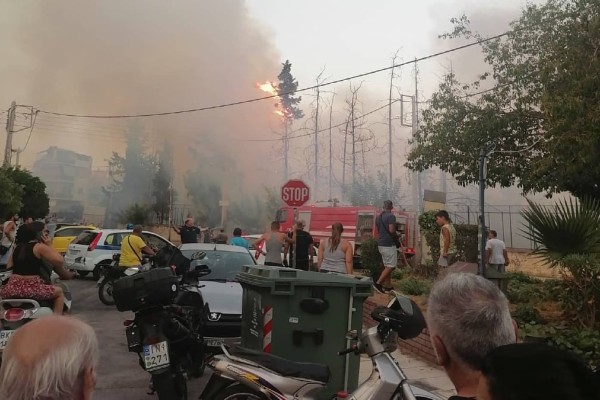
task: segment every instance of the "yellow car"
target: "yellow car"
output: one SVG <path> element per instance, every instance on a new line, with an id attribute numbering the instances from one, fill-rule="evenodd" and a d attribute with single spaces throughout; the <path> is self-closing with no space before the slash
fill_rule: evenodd
<path id="1" fill-rule="evenodd" d="M 55 231 L 54 236 L 52 242 L 52 247 L 63 256 L 66 253 L 69 245 L 79 234 L 86 230 L 95 229 L 95 226 L 87 226 L 78 225 L 74 226 L 66 226 L 59 229 Z"/>

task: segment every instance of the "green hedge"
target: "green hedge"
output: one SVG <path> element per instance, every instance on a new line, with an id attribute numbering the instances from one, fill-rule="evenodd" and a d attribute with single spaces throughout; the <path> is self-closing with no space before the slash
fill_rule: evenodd
<path id="1" fill-rule="evenodd" d="M 457 257 L 457 261 L 464 261 L 472 263 L 476 263 L 478 259 L 478 225 L 455 224 L 456 233 Z M 423 213 L 419 217 L 419 224 L 431 253 L 434 263 L 439 259 L 440 253 L 439 240 L 440 228 L 435 221 L 435 215 L 438 210 L 434 210 Z"/>
<path id="2" fill-rule="evenodd" d="M 383 269 L 383 264 L 381 256 L 378 249 L 378 245 L 376 239 L 370 238 L 362 243 L 360 248 L 361 252 L 360 256 L 361 260 L 361 264 L 363 271 L 368 271 L 369 276 L 376 282 Z"/>

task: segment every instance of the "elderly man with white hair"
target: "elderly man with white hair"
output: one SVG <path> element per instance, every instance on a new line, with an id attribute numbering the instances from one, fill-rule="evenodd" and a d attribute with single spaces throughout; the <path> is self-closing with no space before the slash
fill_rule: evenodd
<path id="1" fill-rule="evenodd" d="M 484 358 L 488 352 L 500 346 L 517 342 L 518 336 L 517 327 L 510 314 L 508 300 L 495 284 L 480 276 L 469 273 L 452 273 L 435 283 L 429 296 L 427 314 L 428 329 L 438 363 L 445 369 L 457 392 L 457 396 L 453 396 L 449 400 L 475 399 L 479 379 L 481 374 L 480 367 Z"/>
<path id="2" fill-rule="evenodd" d="M 95 372 L 99 354 L 98 341 L 92 327 L 73 317 L 47 316 L 33 321 L 23 326 L 12 335 L 2 355 L 2 365 L 0 369 L 0 400 L 91 400 L 96 379 Z"/>

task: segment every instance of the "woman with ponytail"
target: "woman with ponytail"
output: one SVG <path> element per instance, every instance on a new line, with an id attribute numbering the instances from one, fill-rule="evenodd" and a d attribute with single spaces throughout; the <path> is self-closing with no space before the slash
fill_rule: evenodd
<path id="1" fill-rule="evenodd" d="M 48 263 L 57 273 L 64 280 L 72 279 L 75 274 L 63 268 L 63 257 L 50 246 L 51 241 L 48 236 L 48 232 L 43 222 L 36 221 L 22 225 L 17 232 L 14 251 L 8 261 L 7 268 L 12 269 L 13 273 L 7 284 L 0 289 L 0 297 L 5 299 L 14 298 L 20 298 L 36 300 L 54 300 L 54 313 L 61 315 L 63 311 L 64 301 L 64 294 L 61 288 L 44 281 L 43 276 L 50 275 L 43 262 Z"/>
<path id="2" fill-rule="evenodd" d="M 332 233 L 330 238 L 320 240 L 318 259 L 318 267 L 320 272 L 331 272 L 352 274 L 353 270 L 352 264 L 353 258 L 353 252 L 351 244 L 342 238 L 343 226 L 341 223 L 337 222 L 332 225 Z"/>

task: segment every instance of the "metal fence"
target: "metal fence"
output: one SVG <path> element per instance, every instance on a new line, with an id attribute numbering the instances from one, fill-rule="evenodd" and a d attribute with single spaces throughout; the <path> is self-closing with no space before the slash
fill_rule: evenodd
<path id="1" fill-rule="evenodd" d="M 173 225 L 178 226 L 182 225 L 187 217 L 191 215 L 193 216 L 195 213 L 191 205 L 175 204 L 174 203 L 172 211 L 172 221 Z M 153 211 L 150 215 L 150 223 L 153 225 L 165 225 L 169 223 L 167 214 L 162 222 L 158 215 Z"/>
<path id="2" fill-rule="evenodd" d="M 536 248 L 536 243 L 526 237 L 526 232 L 531 232 L 531 228 L 520 213 L 529 207 L 525 205 L 486 205 L 485 218 L 485 222 L 489 229 L 494 230 L 498 233 L 498 238 L 504 241 L 507 247 L 515 249 L 527 249 L 531 250 Z M 448 205 L 447 210 L 455 223 L 462 224 L 478 224 L 479 214 L 479 208 L 468 205 Z M 555 205 L 543 205 L 542 207 L 554 209 Z"/>

